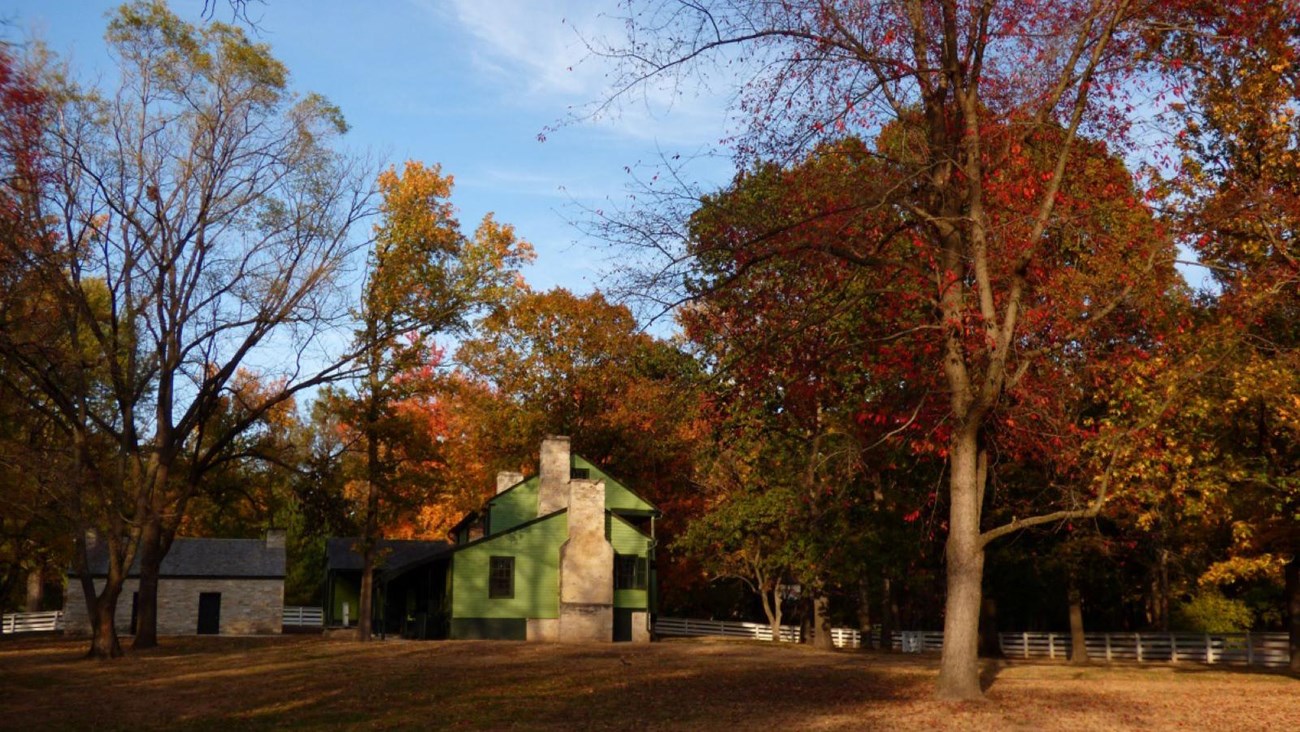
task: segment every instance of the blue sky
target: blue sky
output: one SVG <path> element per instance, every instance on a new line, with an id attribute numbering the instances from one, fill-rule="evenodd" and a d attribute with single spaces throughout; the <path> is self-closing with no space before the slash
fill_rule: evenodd
<path id="1" fill-rule="evenodd" d="M 538 260 L 525 274 L 537 290 L 560 285 L 581 293 L 600 287 L 611 269 L 613 252 L 600 242 L 584 236 L 570 224 L 586 216 L 581 207 L 600 208 L 622 201 L 629 178 L 625 168 L 657 162 L 660 154 L 689 156 L 713 145 L 726 134 L 726 99 L 698 95 L 676 98 L 655 92 L 603 119 L 559 127 L 539 143 L 538 134 L 577 108 L 600 100 L 607 88 L 608 63 L 589 57 L 581 37 L 618 36 L 617 0 L 272 0 L 250 8 L 263 40 L 290 69 L 296 90 L 322 93 L 341 107 L 351 126 L 347 146 L 372 152 L 387 164 L 412 159 L 441 164 L 457 180 L 453 199 L 461 210 L 460 223 L 469 231 L 490 210 L 536 247 Z M 92 0 L 11 0 L 0 16 L 9 21 L 9 38 L 41 38 L 86 78 L 111 68 L 102 39 L 107 13 L 121 3 Z M 720 160 L 698 164 L 693 173 L 714 186 L 727 182 L 731 168 Z M 203 0 L 170 0 L 173 11 L 197 20 Z M 230 19 L 226 0 L 217 0 L 217 19 Z"/>

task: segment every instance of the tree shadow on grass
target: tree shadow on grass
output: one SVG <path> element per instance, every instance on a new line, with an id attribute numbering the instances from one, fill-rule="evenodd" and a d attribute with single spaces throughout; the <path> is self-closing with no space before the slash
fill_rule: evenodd
<path id="1" fill-rule="evenodd" d="M 987 693 L 993 685 L 1002 669 L 1007 665 L 1005 659 L 989 658 L 980 658 L 980 685 L 981 691 Z"/>

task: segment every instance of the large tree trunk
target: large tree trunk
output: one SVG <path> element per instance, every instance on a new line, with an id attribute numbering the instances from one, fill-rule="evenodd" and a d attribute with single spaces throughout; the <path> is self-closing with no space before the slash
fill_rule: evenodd
<path id="1" fill-rule="evenodd" d="M 891 579 L 887 576 L 882 576 L 881 612 L 880 617 L 881 633 L 880 648 L 886 652 L 892 652 L 892 635 L 897 625 L 898 610 L 894 595 Z"/>
<path id="2" fill-rule="evenodd" d="M 361 538 L 363 563 L 358 613 L 357 640 L 363 642 L 371 640 L 372 630 L 374 573 L 379 537 L 379 514 L 381 481 L 383 477 L 380 459 L 380 441 L 378 425 L 381 414 L 380 394 L 381 384 L 381 367 L 377 333 L 378 326 L 373 315 L 367 321 L 367 341 L 371 349 L 368 358 L 366 423 L 365 427 L 367 488 L 363 534 Z"/>
<path id="3" fill-rule="evenodd" d="M 946 548 L 947 595 L 945 605 L 944 638 L 937 692 L 940 699 L 950 700 L 981 700 L 978 649 L 984 551 L 980 535 L 980 498 L 977 427 L 967 426 L 954 432 L 950 444 L 950 525 Z"/>
<path id="4" fill-rule="evenodd" d="M 1082 595 L 1075 570 L 1072 566 L 1068 571 L 1068 581 L 1067 591 L 1069 607 L 1069 620 L 1071 639 L 1071 651 L 1070 658 L 1072 664 L 1087 664 L 1089 660 L 1086 644 L 1086 640 L 1082 609 Z"/>
<path id="5" fill-rule="evenodd" d="M 814 593 L 812 601 L 813 609 L 813 646 L 822 650 L 834 650 L 829 613 L 830 599 L 824 590 L 819 589 Z"/>
<path id="6" fill-rule="evenodd" d="M 372 429 L 368 441 L 368 477 L 366 514 L 361 541 L 363 563 L 358 614 L 357 639 L 363 642 L 368 641 L 372 638 L 373 595 L 375 566 L 379 548 L 380 535 L 379 520 L 380 490 L 379 483 L 381 478 L 377 435 Z"/>
<path id="7" fill-rule="evenodd" d="M 1169 575 L 1169 561 L 1170 551 L 1166 548 L 1162 548 L 1160 552 L 1160 572 L 1159 576 L 1160 588 L 1159 598 L 1160 606 L 1161 630 L 1166 631 L 1170 630 L 1171 616 L 1171 587 Z"/>
<path id="8" fill-rule="evenodd" d="M 857 584 L 857 607 L 856 614 L 860 636 L 860 648 L 870 648 L 872 635 L 871 594 L 868 579 L 863 576 Z"/>
<path id="9" fill-rule="evenodd" d="M 373 594 L 374 580 L 375 542 L 363 539 L 364 545 L 362 554 L 363 558 L 363 566 L 360 584 L 357 635 L 357 640 L 363 642 L 371 640 L 372 636 Z"/>
<path id="10" fill-rule="evenodd" d="M 92 630 L 92 643 L 87 655 L 89 658 L 105 659 L 122 657 L 123 653 L 115 627 L 115 619 L 117 602 L 121 592 L 121 580 L 114 583 L 110 581 L 98 598 L 93 599 L 89 602 L 90 618 Z"/>
<path id="11" fill-rule="evenodd" d="M 154 515 L 147 520 L 142 529 L 139 548 L 140 558 L 139 584 L 137 592 L 135 634 L 132 644 L 133 650 L 142 650 L 157 647 L 157 603 L 160 568 L 163 557 L 162 546 L 162 530 L 160 518 Z"/>
<path id="12" fill-rule="evenodd" d="M 770 588 L 761 583 L 757 585 L 762 607 L 769 623 L 773 641 L 777 642 L 781 641 L 781 630 L 782 610 L 779 583 L 772 583 Z"/>
<path id="13" fill-rule="evenodd" d="M 76 569 L 83 600 L 87 608 L 87 616 L 90 626 L 91 636 L 91 645 L 87 652 L 87 656 L 93 658 L 113 658 L 121 655 L 121 649 L 117 639 L 112 617 L 104 626 L 99 616 L 99 603 L 88 559 L 88 543 L 84 531 L 77 538 L 75 544 L 74 565 Z"/>
<path id="14" fill-rule="evenodd" d="M 1300 673 L 1300 549 L 1296 549 L 1285 566 L 1285 577 L 1287 602 L 1290 660 L 1289 667 L 1292 672 Z"/>
<path id="15" fill-rule="evenodd" d="M 1170 617 L 1169 582 L 1168 566 L 1169 552 L 1167 548 L 1161 547 L 1157 552 L 1157 562 L 1151 584 L 1151 595 L 1149 619 L 1152 625 L 1160 631 L 1169 631 Z"/>
<path id="16" fill-rule="evenodd" d="M 43 578 L 41 568 L 29 570 L 26 580 L 26 586 L 25 611 L 31 613 L 40 612 L 43 599 Z"/>

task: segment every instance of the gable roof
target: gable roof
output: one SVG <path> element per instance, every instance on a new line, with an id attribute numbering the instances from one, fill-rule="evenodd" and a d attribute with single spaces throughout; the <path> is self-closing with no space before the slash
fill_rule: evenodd
<path id="1" fill-rule="evenodd" d="M 574 467 L 584 467 L 596 473 L 594 477 L 606 481 L 607 487 L 607 509 L 630 515 L 648 515 L 661 516 L 662 513 L 657 506 L 629 487 L 621 480 L 614 476 L 597 464 L 575 453 L 570 460 Z M 644 504 L 644 508 L 637 506 L 609 506 L 610 497 L 609 488 L 611 483 L 635 503 Z"/>
<path id="2" fill-rule="evenodd" d="M 241 578 L 284 578 L 286 573 L 285 550 L 283 546 L 268 548 L 264 539 L 176 538 L 161 564 L 159 578 L 202 577 Z M 108 547 L 101 542 L 89 548 L 88 559 L 92 577 L 106 576 L 108 567 Z M 138 553 L 128 573 L 128 577 L 139 577 L 140 558 Z M 77 576 L 74 568 L 69 572 L 69 576 Z"/>
<path id="3" fill-rule="evenodd" d="M 381 555 L 376 568 L 399 567 L 427 559 L 447 551 L 451 546 L 445 541 L 403 540 L 381 539 L 378 544 Z M 359 571 L 363 569 L 363 558 L 355 548 L 359 537 L 336 537 L 328 539 L 326 544 L 327 570 L 352 570 Z"/>

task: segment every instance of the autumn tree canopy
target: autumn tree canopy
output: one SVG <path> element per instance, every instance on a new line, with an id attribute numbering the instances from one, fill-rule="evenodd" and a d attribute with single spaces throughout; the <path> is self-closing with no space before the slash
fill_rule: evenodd
<path id="1" fill-rule="evenodd" d="M 756 3 L 724 0 L 706 3 L 649 2 L 630 4 L 628 40 L 605 50 L 624 70 L 613 99 L 656 83 L 678 83 L 710 61 L 727 61 L 736 70 L 737 152 L 742 160 L 799 160 L 817 143 L 853 134 L 867 139 L 875 175 L 855 177 L 846 201 L 855 227 L 833 240 L 804 245 L 796 228 L 741 236 L 734 244 L 761 253 L 748 259 L 757 263 L 811 246 L 873 274 L 880 291 L 899 280 L 901 292 L 883 299 L 886 314 L 913 309 L 920 318 L 883 324 L 880 336 L 908 337 L 912 378 L 923 380 L 938 398 L 943 427 L 937 438 L 948 464 L 947 610 L 940 695 L 946 698 L 978 698 L 977 628 L 984 549 L 990 541 L 1016 528 L 1094 512 L 1101 506 L 1064 507 L 995 527 L 985 522 L 990 443 L 999 412 L 1012 404 L 1039 364 L 1070 352 L 1084 335 L 1105 323 L 1136 290 L 1160 287 L 1153 277 L 1168 260 L 1168 238 L 1154 233 L 1142 194 L 1120 167 L 1106 164 L 1108 146 L 1125 147 L 1133 109 L 1128 93 L 1149 51 L 1148 34 L 1166 21 L 1157 5 L 1106 0 L 1030 6 L 1007 2 Z M 638 243 L 665 251 L 658 229 L 632 223 L 621 229 Z M 820 200 L 809 202 L 802 218 L 809 223 L 847 212 Z M 673 266 L 690 266 L 699 255 L 671 251 Z"/>

